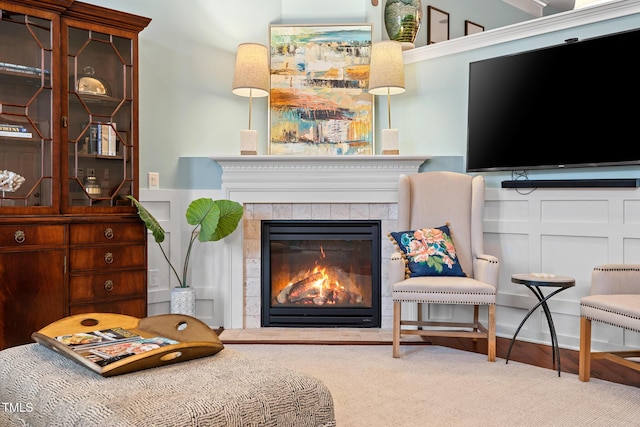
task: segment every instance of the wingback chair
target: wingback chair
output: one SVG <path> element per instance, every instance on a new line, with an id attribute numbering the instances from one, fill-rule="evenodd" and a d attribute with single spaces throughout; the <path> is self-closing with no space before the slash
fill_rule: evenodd
<path id="1" fill-rule="evenodd" d="M 579 362 L 579 379 L 586 382 L 590 380 L 591 372 L 591 360 L 604 359 L 640 372 L 640 362 L 629 359 L 633 357 L 640 357 L 640 351 L 611 351 L 591 352 L 591 331 L 592 321 L 600 322 L 633 331 L 640 332 L 640 264 L 606 264 L 595 267 L 592 273 L 590 295 L 581 298 L 580 305 L 580 339 Z"/>
<path id="2" fill-rule="evenodd" d="M 401 245 L 391 258 L 388 271 L 389 281 L 392 285 L 393 313 L 393 357 L 400 357 L 400 340 L 402 335 L 419 335 L 423 338 L 431 336 L 468 337 L 475 339 L 487 339 L 488 361 L 495 361 L 496 352 L 495 319 L 495 306 L 499 275 L 499 260 L 494 256 L 485 254 L 483 250 L 483 218 L 485 185 L 483 176 L 475 176 L 459 173 L 439 171 L 400 176 L 398 194 L 398 214 L 397 229 L 406 243 L 421 244 L 416 242 L 425 233 L 409 234 L 415 230 L 437 228 L 434 239 L 427 237 L 423 241 L 440 239 L 448 229 L 453 245 L 446 246 L 452 253 L 443 255 L 440 260 L 426 258 L 424 254 L 436 254 L 442 250 L 442 246 L 428 249 L 422 253 L 422 258 Z M 437 319 L 429 315 L 423 320 L 423 304 L 460 304 L 473 306 L 473 321 L 467 322 Z M 417 304 L 417 313 L 412 313 L 414 319 L 402 319 L 402 308 L 410 303 Z M 486 328 L 479 320 L 479 306 L 487 306 L 488 318 Z M 448 266 L 458 261 L 462 274 L 449 275 L 453 269 Z M 412 264 L 418 268 L 411 270 Z"/>

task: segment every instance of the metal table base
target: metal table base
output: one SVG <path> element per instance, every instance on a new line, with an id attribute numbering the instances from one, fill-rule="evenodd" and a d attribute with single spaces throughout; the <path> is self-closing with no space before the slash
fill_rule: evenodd
<path id="1" fill-rule="evenodd" d="M 506 358 L 506 363 L 508 363 L 511 351 L 516 338 L 524 324 L 533 313 L 541 306 L 546 317 L 551 337 L 552 354 L 553 366 L 558 370 L 558 377 L 561 373 L 560 350 L 553 320 L 549 309 L 547 303 L 549 299 L 558 293 L 575 285 L 575 281 L 572 277 L 550 275 L 546 274 L 514 274 L 512 277 L 512 282 L 518 284 L 523 284 L 536 296 L 538 303 L 532 307 L 520 323 L 513 336 L 510 343 Z M 539 287 L 557 287 L 559 288 L 545 296 Z"/>

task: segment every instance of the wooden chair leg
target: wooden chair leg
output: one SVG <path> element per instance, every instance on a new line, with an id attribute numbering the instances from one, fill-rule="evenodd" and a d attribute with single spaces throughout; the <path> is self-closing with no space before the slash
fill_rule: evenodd
<path id="1" fill-rule="evenodd" d="M 474 312 L 473 323 L 477 325 L 479 321 L 479 305 L 474 305 Z M 478 328 L 476 327 L 473 329 L 475 333 L 476 332 L 478 331 Z"/>
<path id="2" fill-rule="evenodd" d="M 392 348 L 394 358 L 400 358 L 400 338 L 401 316 L 401 302 L 394 301 L 393 310 L 393 350 Z"/>
<path id="3" fill-rule="evenodd" d="M 579 377 L 580 381 L 587 382 L 590 380 L 591 358 L 591 320 L 581 316 L 580 321 L 580 338 L 579 361 Z"/>
<path id="4" fill-rule="evenodd" d="M 488 338 L 487 336 L 488 344 L 488 361 L 495 362 L 496 358 L 496 308 L 495 304 L 489 304 L 488 307 Z"/>
<path id="5" fill-rule="evenodd" d="M 478 332 L 479 330 L 478 326 L 479 322 L 479 305 L 474 305 L 473 324 L 474 324 L 473 331 L 474 332 Z M 478 340 L 475 336 L 472 340 L 474 349 L 478 348 L 477 347 Z"/>

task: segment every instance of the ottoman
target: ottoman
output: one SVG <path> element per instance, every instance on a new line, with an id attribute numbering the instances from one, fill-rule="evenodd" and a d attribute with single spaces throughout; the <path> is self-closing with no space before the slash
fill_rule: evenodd
<path id="1" fill-rule="evenodd" d="M 225 349 L 212 356 L 106 378 L 74 362 L 39 344 L 27 344 L 0 351 L 0 425 L 4 427 L 15 426 L 49 427 L 66 426 L 158 427 L 163 426 L 335 426 L 333 399 L 327 387 L 318 379 L 273 363 L 251 358 L 233 350 Z"/>

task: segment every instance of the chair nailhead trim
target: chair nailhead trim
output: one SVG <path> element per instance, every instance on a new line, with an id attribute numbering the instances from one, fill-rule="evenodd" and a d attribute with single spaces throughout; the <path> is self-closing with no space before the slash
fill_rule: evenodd
<path id="1" fill-rule="evenodd" d="M 429 303 L 446 304 L 450 304 L 473 305 L 495 305 L 495 303 L 488 303 L 483 301 L 481 302 L 479 301 L 473 302 L 447 301 L 448 300 L 440 301 L 441 300 L 431 302 L 429 301 L 421 301 L 414 299 L 393 299 L 394 302 L 414 302 Z"/>
<path id="2" fill-rule="evenodd" d="M 496 294 L 490 293 L 474 293 L 452 292 L 443 292 L 421 291 L 412 291 L 408 293 L 436 294 L 449 295 L 472 295 L 476 296 L 485 295 L 493 296 Z M 489 303 L 482 301 L 471 302 L 467 301 L 464 302 L 452 300 L 446 300 L 444 301 L 433 301 L 442 304 L 446 304 L 483 305 L 495 305 L 495 303 Z M 416 299 L 393 298 L 393 302 L 416 302 Z M 401 293 L 406 291 L 395 291 L 393 292 Z"/>
<path id="3" fill-rule="evenodd" d="M 640 268 L 628 267 L 619 267 L 615 268 L 611 267 L 597 267 L 593 269 L 596 271 L 601 271 L 605 272 L 612 271 L 640 271 Z"/>
<path id="4" fill-rule="evenodd" d="M 582 306 L 621 316 L 627 317 L 627 318 L 635 320 L 640 320 L 640 316 L 631 316 L 627 314 L 624 314 L 616 311 L 603 309 L 599 307 L 595 307 L 591 305 L 581 304 Z M 632 328 L 594 318 L 590 316 L 581 316 L 590 320 L 608 324 L 614 326 L 619 327 L 637 332 L 640 332 L 640 329 Z"/>
<path id="5" fill-rule="evenodd" d="M 475 292 L 471 293 L 465 292 L 445 292 L 439 291 L 441 292 L 425 291 L 393 291 L 395 292 L 420 293 L 424 293 L 443 294 L 464 295 L 495 295 L 495 293 L 479 293 Z"/>

